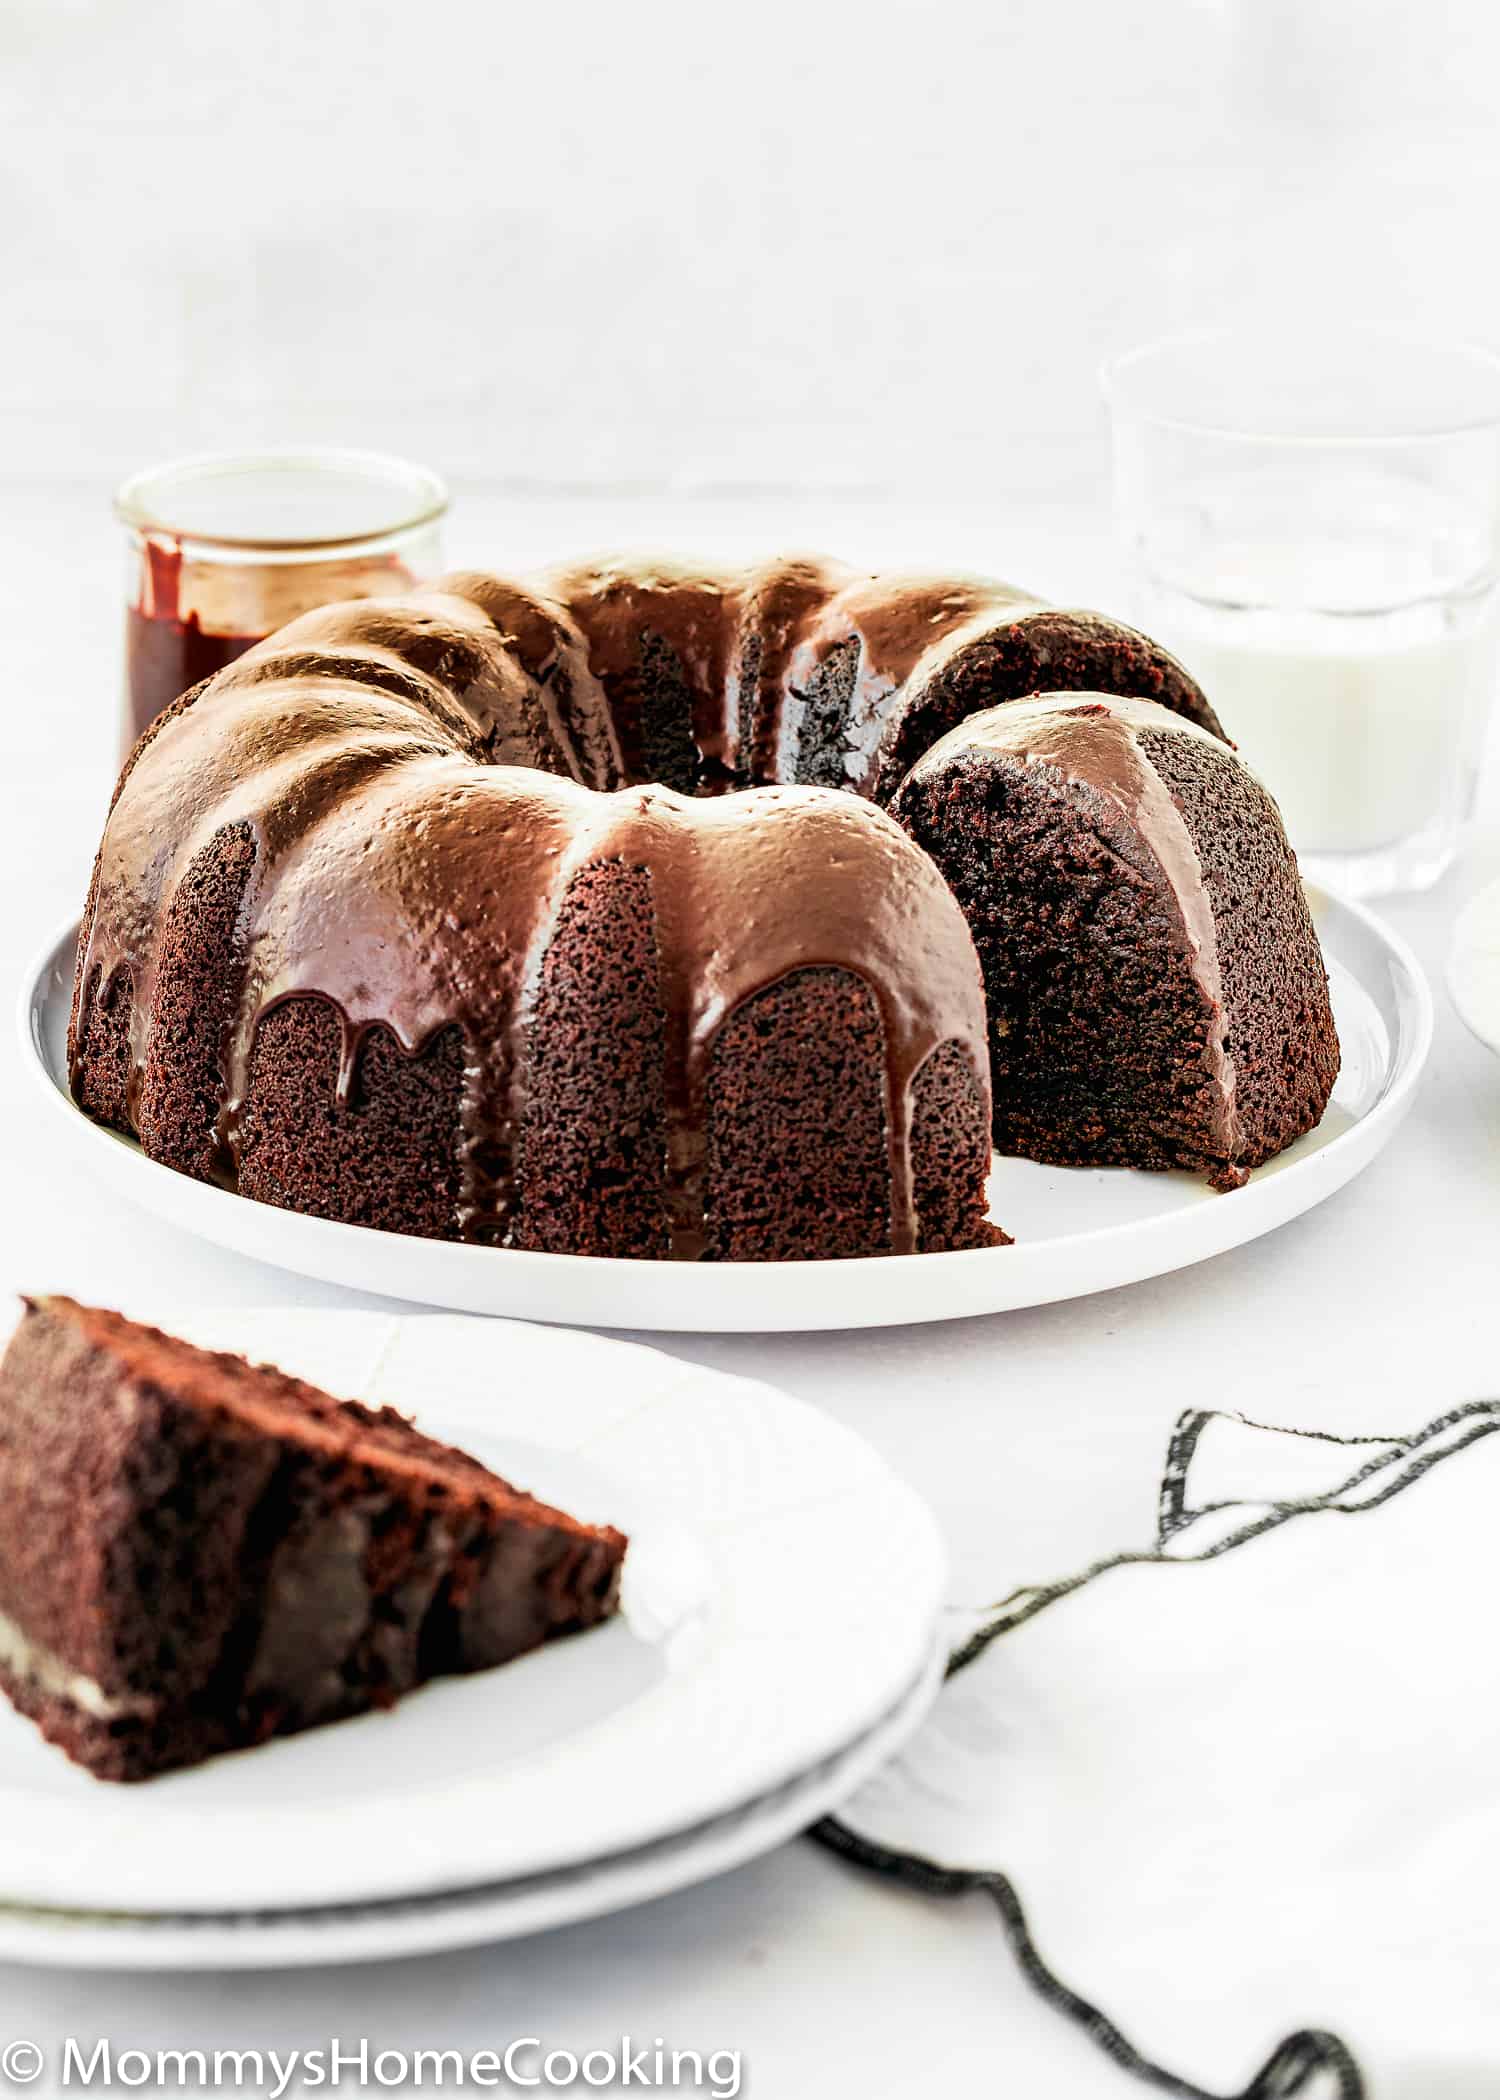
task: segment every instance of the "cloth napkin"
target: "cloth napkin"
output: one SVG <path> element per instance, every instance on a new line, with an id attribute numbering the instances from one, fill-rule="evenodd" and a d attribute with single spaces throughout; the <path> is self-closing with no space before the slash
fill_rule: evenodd
<path id="1" fill-rule="evenodd" d="M 938 1894 L 986 1893 L 997 1906 L 1011 1951 L 1034 1987 L 1131 2075 L 1160 2091 L 1248 2100 L 1495 2100 L 1500 2094 L 1500 1675 L 1494 1624 L 1500 1552 L 1500 1401 L 1463 1405 L 1407 1432 L 1340 1440 L 1199 1410 L 1182 1417 L 1165 1458 L 1156 1533 L 1081 1571 L 1039 1570 L 1037 1584 L 956 1625 L 953 1667 L 932 1718 L 905 1752 L 813 1835 L 858 1863 Z"/>

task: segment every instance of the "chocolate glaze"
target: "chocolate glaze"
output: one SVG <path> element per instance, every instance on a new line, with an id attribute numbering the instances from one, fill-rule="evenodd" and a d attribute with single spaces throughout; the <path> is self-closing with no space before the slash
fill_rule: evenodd
<path id="1" fill-rule="evenodd" d="M 803 690 L 834 649 L 853 639 L 860 646 L 845 765 L 850 786 L 860 793 L 872 793 L 882 744 L 899 713 L 906 687 L 918 688 L 956 646 L 1039 607 L 1039 602 L 1005 585 L 977 579 L 905 578 L 858 575 L 826 600 L 806 627 L 788 664 L 787 684 L 793 694 Z"/>
<path id="2" fill-rule="evenodd" d="M 740 687 L 740 766 L 744 781 L 780 780 L 791 777 L 796 759 L 786 733 L 793 659 L 810 622 L 852 572 L 818 557 L 787 557 L 754 573 L 746 582 L 742 597 L 741 640 L 736 672 Z"/>
<path id="3" fill-rule="evenodd" d="M 718 1028 L 739 1005 L 799 969 L 846 969 L 869 985 L 884 1026 L 893 1251 L 916 1247 L 910 1159 L 911 1088 L 918 1070 L 943 1042 L 960 1043 L 983 1084 L 988 1071 L 982 991 L 968 928 L 932 863 L 863 796 L 778 784 L 796 777 L 803 693 L 836 648 L 859 652 L 843 762 L 848 784 L 868 795 L 907 697 L 957 646 L 1036 613 L 1036 600 L 984 580 L 878 577 L 805 556 L 753 568 L 709 572 L 660 562 L 602 560 L 523 583 L 466 573 L 418 595 L 328 605 L 297 619 L 224 670 L 139 748 L 116 793 L 80 951 L 72 1046 L 77 1091 L 80 1004 L 130 977 L 132 1104 L 146 1056 L 161 928 L 182 872 L 226 826 L 246 826 L 256 851 L 240 925 L 238 996 L 222 1054 L 218 1168 L 233 1183 L 254 1029 L 279 1000 L 316 993 L 334 1005 L 344 1033 L 339 1095 L 347 1098 L 363 1033 L 383 1022 L 412 1053 L 454 1023 L 466 1042 L 461 1229 L 467 1238 L 504 1244 L 516 1207 L 515 1137 L 526 1102 L 525 1036 L 544 949 L 570 879 L 590 863 L 616 860 L 652 872 L 667 1039 L 668 1205 L 672 1254 L 693 1259 L 704 1251 L 706 1077 Z M 693 798 L 642 779 L 650 648 L 662 649 L 688 699 Z"/>
<path id="4" fill-rule="evenodd" d="M 1116 807 L 1156 859 L 1179 918 L 1185 951 L 1212 1019 L 1206 1053 L 1216 1100 L 1215 1135 L 1227 1160 L 1237 1156 L 1241 1144 L 1233 1059 L 1226 1046 L 1227 1018 L 1215 925 L 1202 866 L 1186 821 L 1139 743 L 1144 731 L 1164 731 L 1196 738 L 1223 752 L 1219 739 L 1153 702 L 1064 693 L 1013 703 L 971 716 L 932 746 L 912 770 L 913 780 L 943 767 L 962 751 L 981 750 L 1023 766 L 1047 768 L 1066 791 L 1081 790 Z"/>
<path id="5" fill-rule="evenodd" d="M 181 543 L 169 535 L 154 532 L 141 538 L 138 593 L 126 616 L 126 666 L 125 751 L 175 699 L 240 656 L 309 605 L 407 588 L 411 576 L 396 556 L 386 555 L 253 564 L 215 560 L 201 551 L 187 557 Z"/>

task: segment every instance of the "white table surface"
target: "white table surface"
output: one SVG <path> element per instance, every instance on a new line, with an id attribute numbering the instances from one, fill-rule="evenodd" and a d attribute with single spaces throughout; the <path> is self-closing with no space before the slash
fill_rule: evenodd
<path id="1" fill-rule="evenodd" d="M 1271 1238 L 1172 1276 L 1066 1305 L 933 1327 L 799 1337 L 661 1338 L 673 1354 L 770 1380 L 818 1404 L 872 1440 L 931 1502 L 950 1541 L 958 1599 L 978 1602 L 1149 1533 L 1159 1457 L 1178 1411 L 1205 1402 L 1310 1425 L 1381 1430 L 1430 1416 L 1436 1404 L 1500 1390 L 1494 1347 L 1500 1203 L 1500 1063 L 1467 1037 L 1439 983 L 1448 930 L 1461 900 L 1500 867 L 1500 833 L 1485 830 L 1438 890 L 1388 907 L 1438 989 L 1437 1043 L 1416 1109 L 1386 1155 L 1349 1189 Z M 118 2047 L 289 2047 L 365 2035 L 386 2048 L 485 2047 L 525 2033 L 572 2050 L 658 2034 L 677 2047 L 740 2048 L 758 2097 L 981 2093 L 1108 2100 L 1137 2089 L 1031 1997 L 1015 1975 L 988 1906 L 930 1902 L 872 1883 L 800 1842 L 715 1883 L 612 1919 L 515 1945 L 363 1969 L 167 1979 L 0 1969 L 0 2039 L 111 2036 Z M 59 1289 L 117 1305 L 168 1280 L 190 1300 L 250 1305 L 374 1303 L 213 1250 L 115 1202 L 47 1151 L 8 1023 L 20 970 L 45 933 L 81 904 L 112 771 L 120 556 L 100 490 L 46 486 L 15 491 L 8 511 L 7 746 L 0 763 L 0 1169 L 0 1288 Z M 1065 521 L 918 520 L 874 504 L 516 502 L 467 491 L 450 542 L 455 559 L 502 562 L 620 542 L 748 551 L 795 541 L 877 559 L 909 550 L 1019 574 L 1057 597 L 1107 602 L 1111 567 L 1097 535 Z M 1032 1483 L 1008 1463 L 1013 1425 L 1028 1416 L 1046 1421 L 1066 1491 L 1040 1516 Z"/>

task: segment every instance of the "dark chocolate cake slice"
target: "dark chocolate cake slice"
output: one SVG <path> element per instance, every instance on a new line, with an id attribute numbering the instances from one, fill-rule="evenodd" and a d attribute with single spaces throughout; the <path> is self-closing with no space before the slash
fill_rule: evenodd
<path id="1" fill-rule="evenodd" d="M 626 1539 L 614 1529 L 589 1527 L 515 1489 L 472 1458 L 422 1435 L 399 1413 L 335 1400 L 280 1371 L 200 1349 L 112 1313 L 52 1297 L 29 1301 L 0 1367 L 0 1686 L 49 1739 L 102 1779 L 136 1781 L 216 1754 L 390 1704 L 429 1678 L 489 1668 L 615 1611 Z"/>
<path id="2" fill-rule="evenodd" d="M 1294 857 L 1273 800 L 1220 738 L 1150 701 L 1061 692 L 971 715 L 921 757 L 895 797 L 893 812 L 935 861 L 962 904 L 981 961 L 988 1011 L 997 1150 L 1064 1165 L 1190 1169 L 1227 1190 L 1320 1121 L 1338 1073 L 1340 1055 L 1324 963 Z"/>

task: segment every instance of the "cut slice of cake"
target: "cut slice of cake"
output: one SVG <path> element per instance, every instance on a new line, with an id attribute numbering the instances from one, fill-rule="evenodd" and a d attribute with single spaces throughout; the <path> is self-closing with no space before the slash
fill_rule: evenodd
<path id="1" fill-rule="evenodd" d="M 201 1349 L 115 1314 L 53 1296 L 30 1301 L 0 1366 L 0 1686 L 48 1738 L 102 1779 L 135 1780 L 390 1703 L 431 1677 L 487 1669 L 615 1611 L 626 1539 L 615 1529 L 590 1527 L 512 1487 L 471 1457 L 422 1435 L 397 1412 L 337 1401 L 280 1371 Z"/>
<path id="2" fill-rule="evenodd" d="M 1319 942 L 1275 801 L 1226 743 L 1152 702 L 1067 692 L 1013 703 L 972 716 L 935 744 L 908 773 L 891 807 L 913 838 L 931 854 L 964 909 L 979 957 L 986 993 L 997 1150 L 1053 1163 L 1192 1169 L 1227 1189 L 1320 1121 L 1339 1070 L 1339 1048 Z"/>

